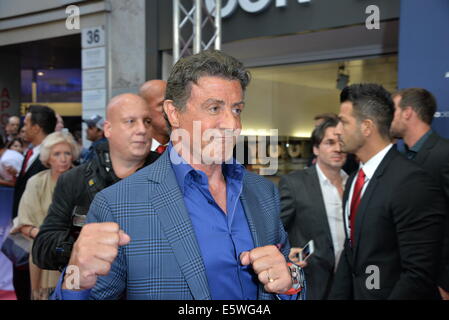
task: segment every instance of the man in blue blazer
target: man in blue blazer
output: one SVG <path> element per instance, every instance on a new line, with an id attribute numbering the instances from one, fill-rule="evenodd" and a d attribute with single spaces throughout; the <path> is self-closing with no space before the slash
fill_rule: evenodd
<path id="1" fill-rule="evenodd" d="M 296 298 L 301 288 L 301 269 L 285 261 L 290 247 L 279 217 L 279 197 L 276 187 L 264 178 L 248 172 L 232 159 L 232 152 L 241 129 L 240 115 L 244 107 L 244 91 L 249 82 L 249 74 L 237 60 L 219 51 L 207 51 L 181 60 L 174 66 L 168 81 L 164 111 L 172 132 L 170 146 L 156 162 L 98 194 L 90 207 L 87 221 L 92 222 L 84 226 L 74 247 L 68 267 L 55 292 L 56 299 L 117 299 L 123 297 L 130 299 L 253 299 Z M 137 121 L 129 124 L 137 129 L 143 125 Z"/>

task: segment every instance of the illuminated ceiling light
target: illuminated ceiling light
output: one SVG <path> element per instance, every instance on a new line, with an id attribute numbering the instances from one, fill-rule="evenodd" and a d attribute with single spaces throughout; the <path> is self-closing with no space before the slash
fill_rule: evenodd
<path id="1" fill-rule="evenodd" d="M 40 72 L 42 71 L 36 73 L 38 74 L 36 75 L 40 76 L 44 76 L 44 72 Z"/>

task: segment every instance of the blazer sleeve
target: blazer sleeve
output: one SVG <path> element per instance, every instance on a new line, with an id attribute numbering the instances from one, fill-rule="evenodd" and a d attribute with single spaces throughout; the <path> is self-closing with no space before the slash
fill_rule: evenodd
<path id="1" fill-rule="evenodd" d="M 401 190 L 392 201 L 392 217 L 395 224 L 401 261 L 402 272 L 388 299 L 418 299 L 431 297 L 435 290 L 435 283 L 438 272 L 438 263 L 440 259 L 443 235 L 443 227 L 445 215 L 444 199 L 441 194 L 441 190 L 429 177 L 423 170 L 407 177 L 401 184 Z"/>
<path id="2" fill-rule="evenodd" d="M 92 289 L 89 299 L 94 300 L 115 300 L 119 299 L 124 295 L 126 288 L 127 270 L 126 259 L 124 253 L 124 247 L 120 246 L 118 252 L 118 254 L 111 266 L 110 272 L 105 276 L 98 276 L 96 285 Z M 112 212 L 107 200 L 104 196 L 102 192 L 100 192 L 95 197 L 90 207 L 87 217 L 87 223 L 116 222 L 112 214 Z"/>

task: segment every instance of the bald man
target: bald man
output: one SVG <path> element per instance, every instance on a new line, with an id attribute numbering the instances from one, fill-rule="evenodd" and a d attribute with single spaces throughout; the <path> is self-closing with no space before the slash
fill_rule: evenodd
<path id="1" fill-rule="evenodd" d="M 146 102 L 149 109 L 152 120 L 151 127 L 152 141 L 151 150 L 159 153 L 159 154 L 163 152 L 169 141 L 169 133 L 166 120 L 165 120 L 163 112 L 163 105 L 165 98 L 165 93 L 167 82 L 162 80 L 151 80 L 144 83 L 140 88 L 139 94 Z"/>
<path id="2" fill-rule="evenodd" d="M 108 142 L 98 145 L 95 150 L 97 156 L 85 163 L 63 174 L 59 179 L 54 192 L 54 197 L 47 216 L 34 242 L 32 253 L 33 257 L 33 262 L 41 268 L 55 270 L 64 268 L 68 262 L 72 248 L 78 233 L 83 224 L 90 205 L 97 192 L 109 186 L 134 173 L 141 168 L 153 162 L 158 158 L 159 154 L 150 151 L 151 137 L 150 131 L 152 119 L 146 103 L 141 97 L 133 94 L 123 94 L 113 98 L 108 104 L 104 126 L 104 132 Z"/>
<path id="3" fill-rule="evenodd" d="M 12 140 L 18 136 L 19 132 L 20 122 L 20 118 L 17 116 L 12 116 L 10 117 L 9 117 L 8 121 L 5 127 L 5 130 L 6 142 L 8 142 Z"/>

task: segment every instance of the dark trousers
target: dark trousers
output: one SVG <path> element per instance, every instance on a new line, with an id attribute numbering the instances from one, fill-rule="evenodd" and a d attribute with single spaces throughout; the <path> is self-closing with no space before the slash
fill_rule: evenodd
<path id="1" fill-rule="evenodd" d="M 15 289 L 16 297 L 17 295 L 17 300 L 30 300 L 31 296 L 31 285 L 29 268 L 29 264 L 27 264 L 27 265 L 19 267 L 20 268 L 13 267 L 13 284 Z"/>

